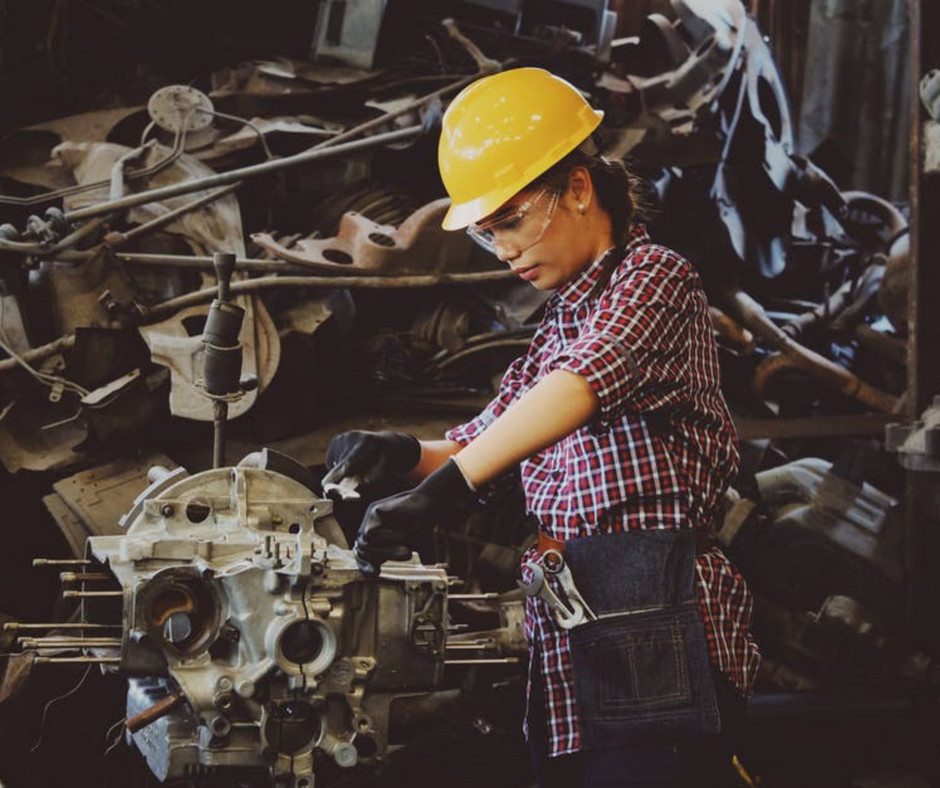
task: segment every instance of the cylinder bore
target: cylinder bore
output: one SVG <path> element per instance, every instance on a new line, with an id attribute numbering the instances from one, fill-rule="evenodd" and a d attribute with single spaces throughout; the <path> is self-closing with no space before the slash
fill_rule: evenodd
<path id="1" fill-rule="evenodd" d="M 149 633 L 157 642 L 161 642 L 180 654 L 192 654 L 207 646 L 214 637 L 219 621 L 219 604 L 209 585 L 197 578 L 174 575 L 155 577 L 138 592 L 138 604 L 143 617 L 141 628 Z"/>
<path id="2" fill-rule="evenodd" d="M 277 704 L 269 713 L 264 724 L 264 737 L 267 744 L 280 754 L 293 755 L 314 747 L 321 737 L 323 726 L 322 716 L 314 706 L 302 700 L 290 700 Z"/>
<path id="3" fill-rule="evenodd" d="M 319 620 L 304 620 L 294 621 L 283 629 L 278 640 L 278 649 L 283 661 L 297 666 L 300 672 L 315 674 L 325 670 L 333 661 L 336 651 L 336 639 L 332 631 Z"/>

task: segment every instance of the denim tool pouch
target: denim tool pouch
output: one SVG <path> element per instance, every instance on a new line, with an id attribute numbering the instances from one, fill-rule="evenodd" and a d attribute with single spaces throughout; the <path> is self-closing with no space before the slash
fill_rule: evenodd
<path id="1" fill-rule="evenodd" d="M 579 591 L 598 618 L 569 630 L 569 641 L 583 743 L 586 748 L 620 747 L 626 741 L 656 734 L 718 733 L 720 722 L 703 625 L 694 592 L 695 547 L 690 530 L 635 530 L 599 535 L 566 542 L 564 553 Z"/>

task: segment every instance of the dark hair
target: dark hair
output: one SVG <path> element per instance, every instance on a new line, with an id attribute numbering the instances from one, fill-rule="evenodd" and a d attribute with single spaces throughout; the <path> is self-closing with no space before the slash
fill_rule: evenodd
<path id="1" fill-rule="evenodd" d="M 578 147 L 563 158 L 535 180 L 530 186 L 550 186 L 562 193 L 566 187 L 569 173 L 574 167 L 583 166 L 589 171 L 600 205 L 611 218 L 613 241 L 620 246 L 625 245 L 631 222 L 644 216 L 648 203 L 641 180 L 628 169 L 624 162 L 607 159 L 597 154 L 590 154 Z"/>

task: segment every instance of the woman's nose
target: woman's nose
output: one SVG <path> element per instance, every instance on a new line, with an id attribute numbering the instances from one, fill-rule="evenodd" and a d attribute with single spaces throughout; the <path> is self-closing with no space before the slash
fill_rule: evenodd
<path id="1" fill-rule="evenodd" d="M 510 262 L 519 256 L 519 252 L 516 248 L 509 244 L 496 240 L 494 243 L 494 253 L 500 261 L 506 263 Z"/>

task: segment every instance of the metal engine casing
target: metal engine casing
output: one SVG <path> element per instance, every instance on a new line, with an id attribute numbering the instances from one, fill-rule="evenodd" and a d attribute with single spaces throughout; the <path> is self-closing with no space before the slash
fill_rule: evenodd
<path id="1" fill-rule="evenodd" d="M 90 552 L 109 567 L 123 589 L 123 629 L 120 670 L 128 675 L 127 719 L 176 694 L 175 709 L 129 736 L 161 781 L 227 767 L 265 767 L 274 775 L 292 774 L 297 788 L 313 788 L 314 752 L 328 756 L 344 767 L 388 751 L 389 708 L 393 699 L 440 686 L 448 621 L 446 570 L 412 561 L 387 563 L 378 579 L 364 579 L 332 513 L 332 505 L 298 481 L 270 470 L 235 466 L 186 476 L 184 471 L 164 472 L 138 499 L 123 520 L 125 535 L 90 538 Z"/>

